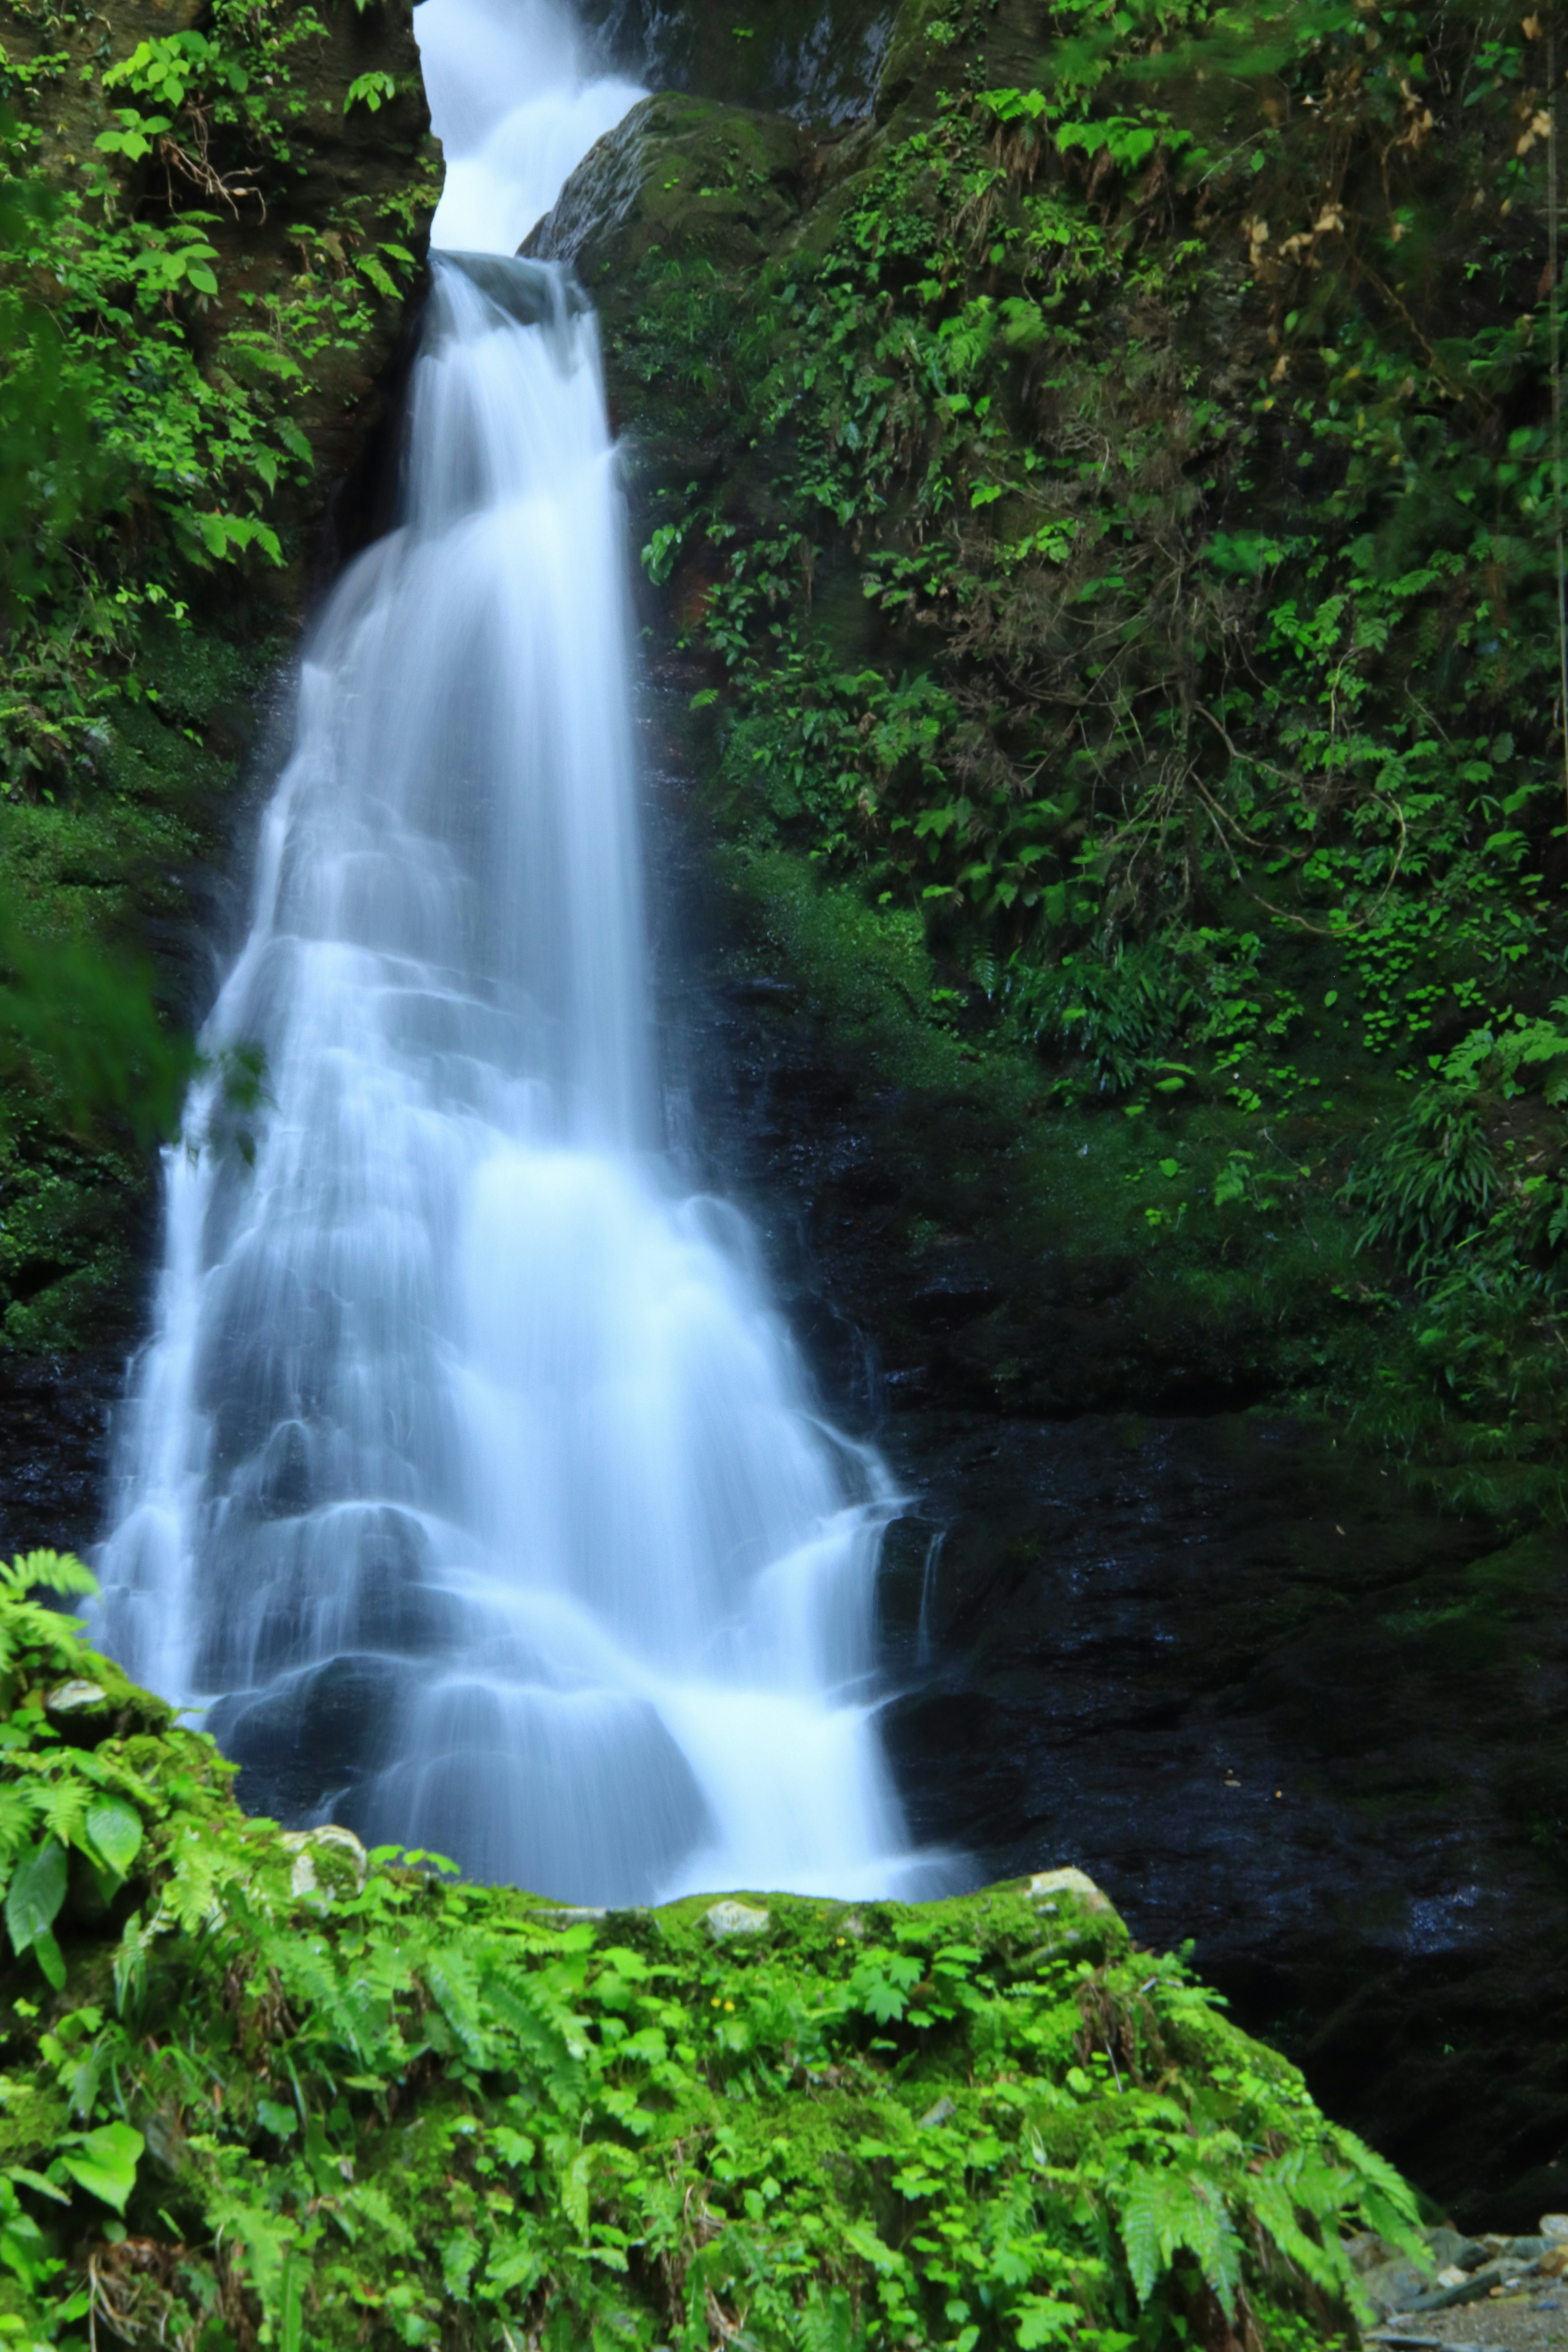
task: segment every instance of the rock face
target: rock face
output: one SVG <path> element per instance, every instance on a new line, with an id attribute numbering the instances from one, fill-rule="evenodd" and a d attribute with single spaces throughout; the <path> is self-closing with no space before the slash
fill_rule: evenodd
<path id="1" fill-rule="evenodd" d="M 699 94 L 722 102 L 773 110 L 797 121 L 838 130 L 869 113 L 879 70 L 892 34 L 896 10 L 887 0 L 695 0 L 695 4 L 669 9 L 652 0 L 590 0 L 578 12 L 607 61 L 655 90 Z"/>

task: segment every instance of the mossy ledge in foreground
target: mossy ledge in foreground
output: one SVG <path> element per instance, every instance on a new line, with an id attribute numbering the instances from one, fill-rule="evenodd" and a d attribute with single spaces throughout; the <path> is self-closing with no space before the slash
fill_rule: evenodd
<path id="1" fill-rule="evenodd" d="M 219 1751 L 84 1644 L 79 1626 L 30 1596 L 91 1585 L 76 1561 L 41 1553 L 0 1572 L 0 1824 L 8 1943 L 0 1986 L 0 2335 L 7 2344 L 82 2347 L 109 2337 L 211 2352 L 342 2346 L 774 2347 L 847 2352 L 854 2346 L 1253 2347 L 1357 2340 L 1360 2297 L 1341 2239 L 1360 2223 L 1413 2247 L 1414 2200 L 1387 2165 L 1316 2111 L 1295 2068 L 1233 2027 L 1178 1958 L 1141 1952 L 1092 1883 L 1069 1869 L 928 1905 L 837 1902 L 767 1894 L 591 1914 L 513 1890 L 457 1885 L 426 1856 L 363 1850 L 343 1829 L 289 1833 L 238 1811 Z"/>

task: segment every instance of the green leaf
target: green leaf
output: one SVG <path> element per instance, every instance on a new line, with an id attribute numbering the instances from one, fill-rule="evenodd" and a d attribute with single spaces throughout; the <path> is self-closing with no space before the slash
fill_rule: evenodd
<path id="1" fill-rule="evenodd" d="M 263 2097 L 258 2104 L 258 2119 L 263 2128 L 279 2139 L 286 2139 L 299 2128 L 299 2118 L 294 2109 Z"/>
<path id="2" fill-rule="evenodd" d="M 304 2291 L 310 2275 L 309 2263 L 291 2248 L 283 2259 L 281 2352 L 303 2352 L 305 2342 L 303 2317 Z"/>
<path id="3" fill-rule="evenodd" d="M 1079 2333 L 1081 2315 L 1077 2305 L 1042 2296 L 1033 2295 L 1026 2297 L 1018 2314 L 1017 2329 L 1021 2352 L 1039 2352 L 1040 2347 L 1074 2337 Z"/>
<path id="4" fill-rule="evenodd" d="M 114 2122 L 79 2137 L 74 2144 L 62 2149 L 58 2161 L 77 2183 L 122 2214 L 135 2181 L 137 2165 L 146 2145 L 141 2133 L 122 2122 Z"/>
<path id="5" fill-rule="evenodd" d="M 88 1807 L 85 1822 L 86 1832 L 98 1854 L 121 1879 L 124 1878 L 142 1843 L 143 1828 L 140 1814 L 126 1799 L 110 1796 L 102 1798 Z"/>
<path id="6" fill-rule="evenodd" d="M 65 1848 L 53 1837 L 45 1839 L 19 1866 L 12 1879 L 5 1904 L 6 1923 L 14 1949 L 19 1958 L 34 1947 L 40 1936 L 50 1928 L 63 1904 L 68 1877 L 68 1864 Z"/>
<path id="7" fill-rule="evenodd" d="M 25 2167 L 7 2167 L 5 2178 L 63 2205 L 69 2205 L 69 2196 L 58 2184 Z"/>

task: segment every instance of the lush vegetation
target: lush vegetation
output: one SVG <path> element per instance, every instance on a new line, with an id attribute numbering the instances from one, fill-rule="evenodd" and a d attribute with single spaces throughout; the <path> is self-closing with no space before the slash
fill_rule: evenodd
<path id="1" fill-rule="evenodd" d="M 343 23 L 296 0 L 219 0 L 198 29 L 166 30 L 43 0 L 7 8 L 0 52 L 0 1170 L 9 1195 L 0 1253 L 7 1343 L 24 1349 L 89 1336 L 103 1294 L 125 1272 L 139 1150 L 173 1127 L 191 1061 L 143 944 L 149 924 L 183 919 L 179 869 L 211 845 L 214 805 L 247 730 L 243 710 L 279 653 L 279 629 L 300 600 L 302 541 L 320 506 L 316 445 L 363 388 L 363 369 L 395 336 L 434 188 L 418 152 L 421 100 L 403 92 L 399 132 L 359 194 L 321 197 L 322 121 L 347 136 L 399 94 L 391 75 L 345 66 Z"/>
<path id="2" fill-rule="evenodd" d="M 1135 1951 L 1103 1898 L 1075 1871 L 929 1906 L 762 1897 L 605 1916 L 563 1913 L 525 1895 L 453 1885 L 434 1857 L 362 1850 L 341 1830 L 289 1835 L 237 1813 L 218 1751 L 126 1680 L 28 1590 L 85 1591 L 92 1580 L 69 1559 L 18 1559 L 0 1581 L 0 1865 L 9 1949 L 0 1984 L 0 2335 L 20 2346 L 85 2346 L 89 2334 L 197 2348 L 337 2345 L 752 2347 L 838 2352 L 861 2343 L 1115 2351 L 1194 2343 L 1290 2347 L 1352 2335 L 1359 2298 L 1340 2232 L 1359 2222 L 1412 2242 L 1411 2194 L 1379 2158 L 1315 2111 L 1294 2068 L 1234 2029 L 1179 1959 Z"/>
<path id="3" fill-rule="evenodd" d="M 717 420 L 723 449 L 687 487 L 666 475 L 643 557 L 693 650 L 706 654 L 725 821 L 760 856 L 783 846 L 891 919 L 917 918 L 933 963 L 925 1013 L 980 1061 L 1034 1060 L 1036 1094 L 1066 1129 L 1114 1104 L 1142 1129 L 1116 1157 L 1121 1229 L 1146 1216 L 1150 1248 L 1179 1246 L 1194 1285 L 1257 1258 L 1240 1227 L 1302 1232 L 1289 1328 L 1317 1327 L 1276 1380 L 1440 1470 L 1445 1489 L 1512 1517 L 1563 1515 L 1568 1423 L 1568 1017 L 1561 886 L 1568 872 L 1553 368 L 1559 337 L 1552 99 L 1561 12 L 1289 0 L 1231 7 L 1203 0 L 1063 0 L 1043 35 L 1012 8 L 909 0 L 883 76 L 882 124 L 763 270 L 727 271 L 701 249 L 700 189 L 678 194 L 616 351 L 681 447 Z"/>

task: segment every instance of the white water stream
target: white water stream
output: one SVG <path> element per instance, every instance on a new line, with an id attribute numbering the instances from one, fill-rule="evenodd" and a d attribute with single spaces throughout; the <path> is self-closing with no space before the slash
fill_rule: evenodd
<path id="1" fill-rule="evenodd" d="M 737 1213 L 713 1198 L 681 1198 L 660 1156 L 635 806 L 623 521 L 591 312 L 549 265 L 439 258 L 414 383 L 403 523 L 347 571 L 302 659 L 294 747 L 263 823 L 252 929 L 206 1026 L 208 1051 L 258 1041 L 268 1074 L 252 1166 L 224 1148 L 218 1088 L 198 1088 L 166 1167 L 166 1239 L 154 1326 L 127 1409 L 115 1526 L 100 1554 L 102 1638 L 135 1675 L 209 1717 L 236 1754 L 266 1741 L 352 1758 L 312 1808 L 365 1836 L 451 1853 L 468 1872 L 580 1901 L 621 1903 L 723 1885 L 875 1895 L 916 1883 L 870 1706 L 877 1553 L 894 1502 L 881 1465 L 816 1419 Z M 439 243 L 509 256 L 583 152 L 638 95 L 627 83 L 584 78 L 569 28 L 540 0 L 426 0 L 416 14 L 434 115 L 448 154 Z"/>

